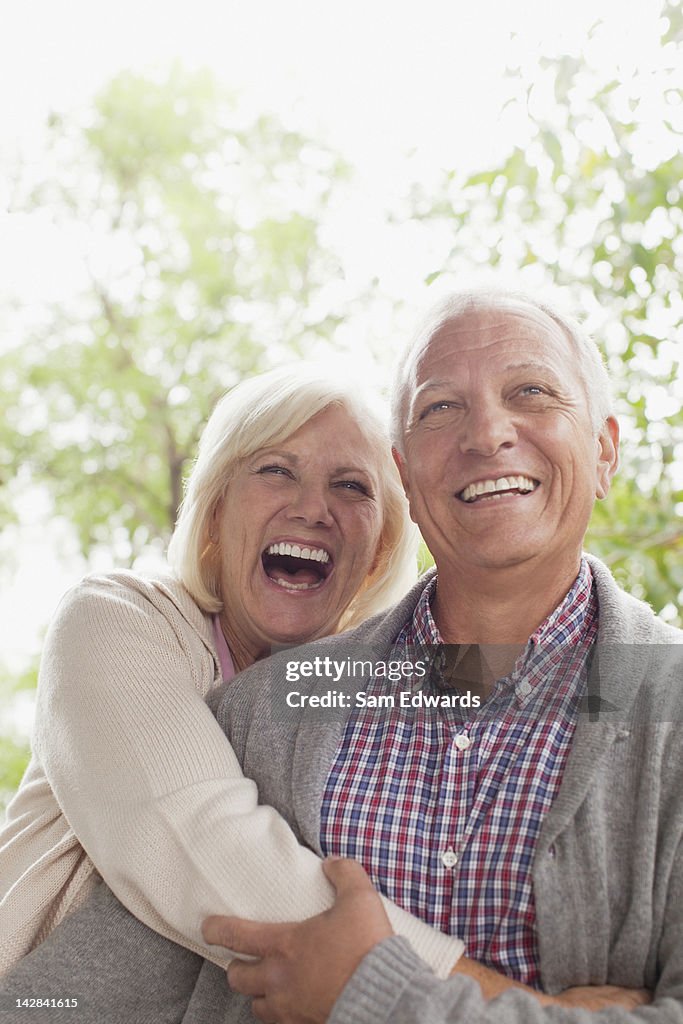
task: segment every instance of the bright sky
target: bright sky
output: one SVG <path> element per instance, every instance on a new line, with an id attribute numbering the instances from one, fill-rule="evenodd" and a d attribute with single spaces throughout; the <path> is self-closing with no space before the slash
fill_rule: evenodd
<path id="1" fill-rule="evenodd" d="M 492 0 L 482 4 L 450 0 L 288 0 L 192 0 L 121 0 L 107 5 L 86 0 L 35 0 L 4 5 L 0 35 L 0 168 L 19 143 L 28 160 L 39 160 L 43 121 L 50 110 L 66 111 L 89 103 L 94 93 L 119 70 L 164 65 L 177 56 L 190 66 L 210 65 L 255 111 L 270 110 L 341 151 L 359 169 L 352 230 L 338 236 L 351 271 L 370 259 L 390 276 L 394 293 L 421 298 L 423 270 L 409 259 L 413 240 L 407 231 L 401 256 L 381 248 L 378 209 L 413 180 L 431 181 L 442 167 L 477 165 L 501 155 L 513 140 L 514 125 L 497 117 L 506 88 L 504 67 L 515 59 L 531 67 L 540 53 L 584 52 L 589 28 L 600 18 L 605 22 L 601 59 L 607 73 L 623 76 L 654 59 L 659 0 L 576 0 L 562 4 L 549 0 Z M 0 597 L 0 654 L 17 665 L 39 646 L 39 633 L 65 587 L 84 570 L 62 523 L 46 528 L 39 500 L 34 496 L 24 509 L 24 526 L 0 539 L 0 559 L 14 554 L 17 576 Z M 0 177 L 0 280 L 39 300 L 57 296 L 62 286 L 59 237 L 4 215 L 2 181 Z M 68 555 L 66 568 L 54 557 L 55 550 Z"/>
<path id="2" fill-rule="evenodd" d="M 513 142 L 524 143 L 523 126 L 498 114 L 510 87 L 504 76 L 506 64 L 517 62 L 533 70 L 540 54 L 585 53 L 589 28 L 601 19 L 605 28 L 596 41 L 604 74 L 624 79 L 637 64 L 647 68 L 656 53 L 658 0 L 574 0 L 568 5 L 539 0 L 491 0 L 483 4 L 453 0 L 367 0 L 257 0 L 249 3 L 232 0 L 124 0 L 108 5 L 81 0 L 34 0 L 6 6 L 0 38 L 0 162 L 20 139 L 25 160 L 39 162 L 43 123 L 50 110 L 66 111 L 89 104 L 94 93 L 122 68 L 162 68 L 179 55 L 188 66 L 208 65 L 256 111 L 269 110 L 339 150 L 358 168 L 352 211 L 346 210 L 334 243 L 352 275 L 385 274 L 387 287 L 412 301 L 420 295 L 424 273 L 415 262 L 417 237 L 403 230 L 398 254 L 381 221 L 381 213 L 410 183 L 435 181 L 442 168 L 480 166 L 501 156 Z M 34 216 L 31 222 L 0 223 L 0 283 L 32 289 L 44 298 L 62 295 L 70 272 L 62 238 Z"/>
<path id="3" fill-rule="evenodd" d="M 94 91 L 121 68 L 162 64 L 180 55 L 188 64 L 211 66 L 256 106 L 299 118 L 306 127 L 326 136 L 372 177 L 392 171 L 410 149 L 419 149 L 424 169 L 459 164 L 473 151 L 478 157 L 496 150 L 496 115 L 503 92 L 502 71 L 513 54 L 532 61 L 538 52 L 583 52 L 588 28 L 600 19 L 608 27 L 609 49 L 604 61 L 627 69 L 636 61 L 646 62 L 657 37 L 655 29 L 659 0 L 574 0 L 568 5 L 539 0 L 492 0 L 480 4 L 459 0 L 378 0 L 255 0 L 249 3 L 230 0 L 124 0 L 108 5 L 80 0 L 34 0 L 5 7 L 0 45 L 0 130 L 5 141 L 15 133 L 29 139 L 39 133 L 42 119 L 50 108 L 65 109 L 88 102 Z"/>

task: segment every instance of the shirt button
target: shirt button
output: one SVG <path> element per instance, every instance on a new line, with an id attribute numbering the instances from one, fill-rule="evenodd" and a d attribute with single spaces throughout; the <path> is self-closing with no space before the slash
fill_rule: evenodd
<path id="1" fill-rule="evenodd" d="M 466 751 L 471 745 L 471 739 L 465 734 L 462 733 L 455 736 L 454 741 L 456 748 L 461 751 Z"/>
<path id="2" fill-rule="evenodd" d="M 529 695 L 532 690 L 532 686 L 527 680 L 523 680 L 519 685 L 518 690 L 521 696 L 525 697 Z"/>
<path id="3" fill-rule="evenodd" d="M 453 868 L 457 864 L 458 858 L 456 854 L 452 849 L 448 849 L 447 851 L 442 854 L 441 858 L 443 865 L 447 868 Z"/>

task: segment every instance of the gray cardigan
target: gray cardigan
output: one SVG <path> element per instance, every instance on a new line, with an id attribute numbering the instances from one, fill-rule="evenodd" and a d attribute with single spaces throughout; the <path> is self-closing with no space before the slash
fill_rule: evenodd
<path id="1" fill-rule="evenodd" d="M 656 990 L 656 1003 L 635 1013 L 638 1020 L 683 1024 L 683 731 L 683 647 L 683 635 L 654 616 L 649 607 L 622 592 L 603 563 L 589 557 L 599 599 L 598 651 L 560 791 L 541 828 L 533 870 L 542 987 L 551 994 L 576 985 L 612 984 Z M 392 612 L 369 621 L 354 631 L 278 654 L 241 674 L 218 698 L 215 711 L 247 775 L 256 781 L 262 799 L 283 813 L 303 841 L 320 853 L 320 813 L 323 790 L 348 714 L 306 710 L 289 719 L 283 712 L 286 691 L 315 692 L 333 685 L 310 679 L 287 683 L 285 663 L 314 657 L 387 659 L 394 639 L 411 615 L 425 581 L 420 582 Z M 509 992 L 491 1004 L 483 1003 L 477 985 L 462 977 L 439 982 L 401 939 L 392 937 L 367 956 L 338 1001 L 330 1020 L 336 1024 L 480 1021 L 525 1024 L 548 1020 L 580 1022 L 589 1019 L 587 1011 L 543 1008 L 523 992 Z M 344 676 L 332 688 L 350 694 L 365 688 L 366 680 Z M 633 1014 L 614 1009 L 603 1020 L 632 1022 Z"/>

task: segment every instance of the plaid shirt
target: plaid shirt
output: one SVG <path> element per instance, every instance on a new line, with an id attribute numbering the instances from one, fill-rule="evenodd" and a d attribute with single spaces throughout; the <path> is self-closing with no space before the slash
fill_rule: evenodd
<path id="1" fill-rule="evenodd" d="M 480 708 L 403 709 L 380 713 L 356 711 L 349 720 L 326 784 L 321 813 L 322 851 L 360 860 L 381 892 L 434 927 L 463 939 L 469 956 L 526 984 L 540 985 L 531 869 L 541 825 L 559 789 L 586 681 L 591 645 L 597 633 L 598 608 L 589 565 L 582 559 L 579 575 L 562 603 L 533 634 L 509 676 L 497 681 Z M 445 649 L 429 607 L 438 581 L 434 580 L 425 588 L 412 618 L 397 639 L 390 658 L 416 660 L 415 649 L 429 650 L 433 667 L 426 678 L 412 680 L 413 692 L 456 693 L 443 687 L 442 670 L 449 647 Z M 388 693 L 385 677 L 370 682 L 367 694 Z"/>

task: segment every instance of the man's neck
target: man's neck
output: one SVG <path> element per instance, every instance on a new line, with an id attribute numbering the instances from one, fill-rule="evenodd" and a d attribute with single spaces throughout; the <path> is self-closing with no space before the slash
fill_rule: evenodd
<path id="1" fill-rule="evenodd" d="M 581 558 L 579 554 L 550 566 L 527 563 L 501 568 L 487 568 L 474 571 L 464 567 L 439 567 L 437 592 L 432 605 L 432 614 L 445 643 L 489 645 L 523 645 L 542 623 L 558 606 L 569 591 L 579 572 Z"/>
<path id="2" fill-rule="evenodd" d="M 454 572 L 450 566 L 445 571 L 439 570 L 437 593 L 432 604 L 432 613 L 444 643 L 461 645 L 452 673 L 451 684 L 468 689 L 486 699 L 492 690 L 496 680 L 509 675 L 532 634 L 562 602 L 578 575 L 580 564 L 580 553 L 576 558 L 551 567 L 522 565 L 467 573 L 461 568 Z"/>

